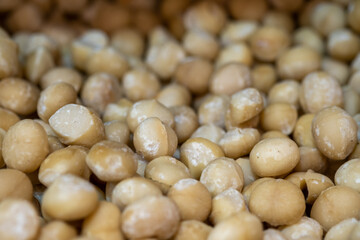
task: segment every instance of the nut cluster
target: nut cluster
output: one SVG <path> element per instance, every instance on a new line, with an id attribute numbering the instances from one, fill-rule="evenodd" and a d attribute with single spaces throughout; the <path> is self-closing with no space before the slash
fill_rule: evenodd
<path id="1" fill-rule="evenodd" d="M 148 239 L 197 240 L 322 240 L 360 239 L 360 0 L 86 0 L 0 0 L 0 240 L 144 240 Z"/>

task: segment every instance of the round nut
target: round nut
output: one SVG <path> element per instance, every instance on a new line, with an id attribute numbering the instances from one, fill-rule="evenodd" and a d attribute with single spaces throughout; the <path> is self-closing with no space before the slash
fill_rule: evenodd
<path id="1" fill-rule="evenodd" d="M 86 164 L 85 160 L 88 150 L 86 148 L 78 146 L 68 146 L 68 147 L 57 150 L 48 155 L 44 161 L 40 165 L 38 177 L 40 182 L 44 185 L 48 187 L 54 182 L 57 177 L 64 174 L 73 174 L 88 180 L 91 174 L 90 170 Z"/>
<path id="2" fill-rule="evenodd" d="M 6 199 L 0 202 L 0 239 L 36 239 L 38 232 L 40 228 L 40 219 L 35 209 L 31 203 L 25 200 L 21 199 Z"/>
<path id="3" fill-rule="evenodd" d="M 177 136 L 174 130 L 166 124 L 162 122 L 159 118 L 154 117 L 150 117 L 140 123 L 135 130 L 133 138 L 134 146 L 137 152 L 143 156 L 146 160 L 150 161 L 157 157 L 169 155 L 170 157 L 174 154 L 178 144 Z"/>
<path id="4" fill-rule="evenodd" d="M 82 84 L 82 76 L 75 70 L 70 68 L 62 67 L 56 67 L 51 69 L 42 76 L 40 80 L 40 85 L 42 89 L 44 89 L 55 83 L 58 83 L 63 82 L 72 85 L 76 92 L 79 92 L 80 89 Z"/>
<path id="5" fill-rule="evenodd" d="M 221 128 L 213 124 L 207 124 L 199 127 L 196 130 L 191 136 L 191 138 L 197 138 L 199 137 L 204 138 L 218 144 L 221 138 L 225 135 L 225 131 Z"/>
<path id="6" fill-rule="evenodd" d="M 247 88 L 251 86 L 251 78 L 250 71 L 249 67 L 243 64 L 239 63 L 229 63 L 215 70 L 211 78 L 209 88 L 211 93 L 215 94 L 219 94 L 231 95 L 243 89 Z"/>
<path id="7" fill-rule="evenodd" d="M 109 140 L 125 144 L 129 144 L 128 143 L 130 139 L 130 131 L 126 123 L 119 120 L 112 120 L 114 121 L 106 122 L 104 123 L 106 139 Z"/>
<path id="8" fill-rule="evenodd" d="M 229 106 L 229 102 L 230 100 L 228 96 L 224 95 L 209 95 L 203 100 L 198 109 L 198 111 L 199 123 L 204 126 L 204 125 L 209 124 L 213 124 L 220 127 L 224 127 L 225 125 L 225 121 L 226 111 L 228 110 Z"/>
<path id="9" fill-rule="evenodd" d="M 321 35 L 314 29 L 309 27 L 302 27 L 298 29 L 297 29 L 294 34 L 294 43 L 297 45 L 301 45 L 306 46 L 312 48 L 320 53 L 324 53 L 324 42 Z"/>
<path id="10" fill-rule="evenodd" d="M 288 103 L 293 105 L 297 108 L 299 108 L 299 95 L 300 85 L 297 81 L 293 80 L 286 80 L 281 82 L 274 85 L 270 90 L 268 94 L 268 102 L 269 104 L 276 103 Z"/>
<path id="11" fill-rule="evenodd" d="M 247 208 L 243 195 L 240 192 L 233 188 L 228 188 L 228 189 L 212 198 L 212 206 L 211 210 L 210 221 L 215 225 L 216 225 L 222 221 L 235 214 L 244 211 L 248 211 Z"/>
<path id="12" fill-rule="evenodd" d="M 89 216 L 84 219 L 82 226 L 82 234 L 86 236 L 101 239 L 119 239 L 117 240 L 123 239 L 123 237 L 119 227 L 121 224 L 121 213 L 117 206 L 112 203 L 105 201 L 101 201 L 95 211 L 92 212 Z"/>
<path id="13" fill-rule="evenodd" d="M 210 33 L 198 30 L 190 30 L 185 33 L 183 37 L 183 46 L 184 48 L 190 55 L 210 60 L 212 60 L 217 56 L 219 49 L 219 44 L 216 38 L 211 34 Z"/>
<path id="14" fill-rule="evenodd" d="M 59 240 L 72 239 L 76 237 L 77 236 L 77 232 L 75 228 L 75 227 L 62 221 L 55 220 L 48 223 L 44 226 L 41 229 L 38 239 L 39 240 L 55 239 Z"/>
<path id="15" fill-rule="evenodd" d="M 2 201 L 7 198 L 15 198 L 24 199 L 30 201 L 32 200 L 33 192 L 33 187 L 31 182 L 28 176 L 22 172 L 14 169 L 1 169 L 0 172 L 0 181 L 4 184 L 0 192 L 0 201 Z"/>
<path id="16" fill-rule="evenodd" d="M 161 86 L 159 80 L 156 75 L 147 70 L 143 69 L 133 69 L 127 72 L 126 72 L 122 80 L 122 85 L 124 89 L 124 92 L 127 98 L 131 101 L 137 101 L 145 99 L 149 99 L 154 98 L 159 91 Z"/>
<path id="17" fill-rule="evenodd" d="M 184 19 L 184 24 L 186 29 L 202 30 L 203 31 L 208 32 L 215 35 L 220 32 L 226 21 L 226 16 L 225 12 L 222 7 L 214 2 L 199 2 L 191 7 L 185 12 Z"/>
<path id="18" fill-rule="evenodd" d="M 330 2 L 322 2 L 317 4 L 316 4 L 311 12 L 310 17 L 310 22 L 313 27 L 320 33 L 325 36 L 326 36 L 333 31 L 344 27 L 346 23 L 346 17 L 345 12 L 342 6 L 336 3 Z"/>
<path id="19" fill-rule="evenodd" d="M 221 148 L 222 148 L 224 152 L 226 157 L 233 158 L 238 158 L 245 155 L 248 155 L 253 147 L 254 147 L 256 143 L 260 141 L 260 134 L 258 130 L 253 128 L 235 128 L 226 132 L 224 136 L 220 139 L 219 144 Z"/>
<path id="20" fill-rule="evenodd" d="M 222 149 L 216 144 L 204 138 L 191 138 L 181 145 L 180 151 L 181 161 L 189 168 L 191 176 L 196 179 L 199 179 L 202 171 L 210 162 L 219 157 L 223 157 L 224 155 Z"/>
<path id="21" fill-rule="evenodd" d="M 212 229 L 213 228 L 200 221 L 194 220 L 186 220 L 181 222 L 178 230 L 174 237 L 174 240 L 206 240 L 209 234 Z"/>
<path id="22" fill-rule="evenodd" d="M 314 203 L 312 207 L 310 216 L 321 224 L 325 231 L 327 231 L 333 226 L 346 219 L 354 217 L 354 218 L 358 218 L 360 213 L 360 193 L 353 189 L 345 186 L 335 186 L 327 189 L 321 193 Z"/>
<path id="23" fill-rule="evenodd" d="M 333 107 L 326 108 L 316 114 L 312 122 L 312 132 L 316 145 L 320 152 L 330 159 L 335 160 L 342 160 L 351 154 L 357 143 L 357 125 L 354 119 L 350 115 L 340 108 L 335 106 Z"/>
<path id="24" fill-rule="evenodd" d="M 169 156 L 163 156 L 154 159 L 148 163 L 145 169 L 145 178 L 151 179 L 153 181 L 159 184 L 163 192 L 167 192 L 171 186 L 172 186 L 177 182 L 182 179 L 190 177 L 190 172 L 188 168 L 181 162 L 174 158 Z"/>
<path id="25" fill-rule="evenodd" d="M 24 115 L 28 115 L 36 111 L 37 104 L 40 94 L 38 87 L 29 82 L 19 78 L 5 78 L 0 81 L 0 105 L 5 108 L 10 110 L 18 114 Z"/>
<path id="26" fill-rule="evenodd" d="M 122 122 L 126 122 L 126 119 L 130 108 L 132 107 L 133 103 L 127 99 L 125 98 L 123 98 L 121 99 L 115 103 L 111 103 L 107 105 L 104 111 L 103 116 L 103 120 L 105 123 L 108 122 L 116 120 L 118 120 Z"/>
<path id="27" fill-rule="evenodd" d="M 124 56 L 120 53 L 113 47 L 106 47 L 102 49 L 94 52 L 89 56 L 89 57 L 85 65 L 86 71 L 89 75 L 100 73 L 107 73 L 112 75 L 118 78 L 122 78 L 122 77 L 129 67 L 128 63 Z M 107 63 L 111 62 L 111 64 Z"/>
<path id="28" fill-rule="evenodd" d="M 101 141 L 93 145 L 89 151 L 86 157 L 86 162 L 89 167 L 96 176 L 101 180 L 106 182 L 110 181 L 114 182 L 119 181 L 132 176 L 136 173 L 138 156 L 127 145 L 113 141 L 105 140 L 106 141 Z"/>
<path id="29" fill-rule="evenodd" d="M 164 43 L 150 46 L 147 53 L 146 58 L 146 63 L 160 78 L 165 80 L 170 78 L 174 73 L 178 64 L 185 58 L 186 54 L 181 45 L 173 41 L 165 41 Z"/>
<path id="30" fill-rule="evenodd" d="M 159 196 L 148 196 L 137 201 L 127 206 L 124 211 L 122 216 L 122 230 L 128 238 L 149 238 L 153 237 L 163 239 L 167 239 L 174 235 L 179 225 L 180 217 L 179 211 L 175 203 L 167 197 Z"/>
<path id="31" fill-rule="evenodd" d="M 185 87 L 181 85 L 174 83 L 175 84 L 170 84 L 166 86 L 157 94 L 156 99 L 165 106 L 169 108 L 172 107 L 186 105 L 190 105 L 191 101 L 191 95 L 189 90 Z"/>
<path id="32" fill-rule="evenodd" d="M 286 138 L 269 138 L 262 140 L 255 145 L 250 154 L 250 161 L 251 167 L 255 174 L 262 177 L 267 177 L 280 176 L 288 173 L 292 171 L 298 163 L 300 159 L 300 155 L 299 148 L 293 140 Z"/>
<path id="33" fill-rule="evenodd" d="M 350 61 L 354 58 L 355 58 L 357 54 L 360 50 L 360 38 L 355 34 L 351 31 L 347 29 L 339 29 L 332 31 L 328 37 L 327 48 L 328 51 L 330 55 L 331 56 L 339 60 L 344 61 Z"/>
<path id="34" fill-rule="evenodd" d="M 4 161 L 8 167 L 16 169 L 25 172 L 32 172 L 39 168 L 40 165 L 50 151 L 47 136 L 44 128 L 33 120 L 26 119 L 20 121 L 11 127 L 8 131 L 4 137 L 2 147 L 2 153 Z"/>
<path id="35" fill-rule="evenodd" d="M 215 226 L 213 230 L 209 234 L 208 240 L 225 239 L 230 239 L 232 238 L 241 240 L 250 239 L 255 240 L 259 240 L 263 239 L 263 229 L 262 224 L 259 219 L 254 215 L 246 211 L 241 212 L 236 214 L 224 220 Z"/>
<path id="36" fill-rule="evenodd" d="M 126 120 L 128 125 L 131 132 L 134 132 L 137 126 L 143 121 L 148 118 L 152 117 L 156 117 L 160 119 L 163 123 L 168 125 L 169 127 L 173 128 L 175 124 L 174 118 L 171 112 L 163 105 L 156 100 L 152 99 L 153 100 L 143 100 L 139 101 L 132 105 L 132 106 L 129 110 Z"/>
<path id="37" fill-rule="evenodd" d="M 97 73 L 90 76 L 85 82 L 82 88 L 81 93 L 81 100 L 83 101 L 84 105 L 93 109 L 102 115 L 108 104 L 114 102 L 118 101 L 121 97 L 122 93 L 121 94 L 121 89 L 117 79 L 113 75 L 105 73 Z"/>
<path id="38" fill-rule="evenodd" d="M 263 221 L 267 222 L 273 226 L 286 225 L 292 224 L 298 222 L 303 215 L 305 211 L 305 200 L 303 195 L 300 189 L 294 184 L 286 180 L 280 179 L 275 180 L 271 180 L 260 183 L 252 192 L 249 201 L 249 207 L 250 211 L 259 217 Z"/>
<path id="39" fill-rule="evenodd" d="M 186 58 L 178 64 L 174 74 L 175 81 L 183 85 L 190 90 L 193 94 L 200 95 L 206 93 L 207 91 L 210 78 L 213 71 L 213 66 L 210 61 L 200 58 Z"/>
<path id="40" fill-rule="evenodd" d="M 262 111 L 263 107 L 263 99 L 260 93 L 257 89 L 251 88 L 247 88 L 236 93 L 231 96 L 229 111 L 230 117 L 232 123 L 237 124 L 243 123 L 251 119 L 257 115 Z"/>
<path id="41" fill-rule="evenodd" d="M 91 110 L 81 105 L 75 104 L 69 104 L 62 107 L 58 110 L 50 117 L 49 122 L 50 125 L 54 131 L 58 136 L 60 141 L 65 144 L 74 144 L 81 145 L 86 147 L 90 147 L 105 138 L 105 131 L 104 126 L 100 118 Z"/>
<path id="42" fill-rule="evenodd" d="M 311 48 L 303 46 L 298 46 L 289 49 L 284 52 L 277 60 L 277 70 L 279 75 L 281 79 L 292 79 L 300 81 L 308 74 L 320 68 L 321 62 L 321 58 L 318 52 Z"/>
<path id="43" fill-rule="evenodd" d="M 61 83 L 56 83 L 43 90 L 40 95 L 39 99 L 37 103 L 37 111 L 38 115 L 44 122 L 48 122 L 49 118 L 60 108 L 68 104 L 76 103 L 77 97 L 77 93 L 73 87 L 69 84 L 60 82 Z"/>
<path id="44" fill-rule="evenodd" d="M 339 167 L 339 168 L 336 172 L 335 177 L 335 181 L 336 185 L 341 186 L 345 186 L 350 187 L 360 192 L 360 183 L 358 179 L 360 179 L 360 159 L 356 158 L 357 159 L 352 159 L 348 161 Z"/>
<path id="45" fill-rule="evenodd" d="M 323 230 L 321 225 L 315 220 L 311 218 L 307 217 L 302 217 L 299 222 L 296 223 L 289 226 L 287 226 L 281 230 L 281 232 L 286 238 L 291 239 L 304 239 L 302 238 L 308 239 L 306 238 L 315 239 L 322 239 L 323 235 Z"/>
<path id="46" fill-rule="evenodd" d="M 133 203 L 136 201 L 148 196 L 161 196 L 162 193 L 159 187 L 152 181 L 144 178 L 138 177 L 132 177 L 126 179 L 115 185 L 112 191 L 112 202 L 118 206 L 122 210 L 128 205 Z"/>
<path id="47" fill-rule="evenodd" d="M 330 229 L 326 234 L 324 240 L 328 240 L 347 239 L 355 239 L 359 237 L 359 232 L 360 225 L 359 221 L 355 218 L 350 218 L 342 221 L 330 228 Z"/>
<path id="48" fill-rule="evenodd" d="M 276 130 L 281 132 L 286 135 L 288 135 L 292 133 L 296 123 L 297 119 L 297 111 L 295 106 L 288 103 L 274 103 L 267 106 L 262 112 L 260 116 L 260 123 L 263 129 L 267 131 Z"/>
<path id="49" fill-rule="evenodd" d="M 86 217 L 94 211 L 98 205 L 98 196 L 97 192 L 95 188 L 92 184 L 85 180 L 79 177 L 70 174 L 66 174 L 58 177 L 50 186 L 45 192 L 42 199 L 42 203 L 41 207 L 44 215 L 49 218 L 68 221 L 74 220 L 78 220 Z"/>
<path id="50" fill-rule="evenodd" d="M 339 84 L 334 77 L 329 74 L 325 72 L 314 72 L 309 74 L 303 79 L 300 90 L 300 103 L 304 112 L 315 113 L 319 111 L 324 108 L 332 106 L 337 106 L 341 107 L 343 104 L 343 96 L 341 88 Z"/>
<path id="51" fill-rule="evenodd" d="M 188 178 L 177 181 L 169 190 L 167 196 L 175 202 L 179 209 L 182 220 L 192 220 L 205 221 L 210 213 L 211 207 L 211 195 L 205 186 L 200 182 L 194 179 Z"/>
<path id="52" fill-rule="evenodd" d="M 288 33 L 284 30 L 280 28 L 269 26 L 264 26 L 256 30 L 250 40 L 251 48 L 256 58 L 262 61 L 271 62 L 277 59 L 280 54 L 290 45 L 290 37 Z"/>
<path id="53" fill-rule="evenodd" d="M 213 196 L 215 196 L 224 191 L 230 188 L 233 188 L 239 191 L 241 191 L 244 185 L 244 178 L 242 170 L 240 166 L 232 159 L 224 157 L 222 157 L 214 160 L 209 163 L 201 173 L 200 182 L 206 186 L 206 187 Z"/>
<path id="54" fill-rule="evenodd" d="M 251 66 L 253 62 L 253 58 L 251 50 L 247 44 L 243 42 L 238 42 L 226 46 L 220 51 L 216 61 L 216 67 L 218 68 L 222 66 L 231 62 L 234 62 L 243 64 L 247 66 Z"/>

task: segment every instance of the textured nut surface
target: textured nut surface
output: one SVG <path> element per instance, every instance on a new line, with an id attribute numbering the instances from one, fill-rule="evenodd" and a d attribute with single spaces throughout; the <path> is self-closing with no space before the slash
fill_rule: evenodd
<path id="1" fill-rule="evenodd" d="M 48 218 L 67 221 L 76 220 L 82 219 L 90 214 L 95 210 L 98 204 L 98 196 L 95 187 L 91 183 L 76 176 L 70 174 L 66 174 L 58 177 L 50 186 L 45 192 L 43 196 L 41 209 L 44 215 Z"/>
<path id="2" fill-rule="evenodd" d="M 59 82 L 61 83 L 56 83 L 50 86 L 41 92 L 39 99 L 37 103 L 37 113 L 43 121 L 48 122 L 49 118 L 60 108 L 68 104 L 72 104 L 76 103 L 77 98 L 77 94 L 74 88 L 70 84 Z"/>
<path id="3" fill-rule="evenodd" d="M 156 117 L 160 119 L 163 123 L 173 128 L 175 123 L 174 118 L 174 117 L 168 108 L 167 108 L 156 100 L 152 99 L 153 100 L 145 100 L 139 101 L 132 105 L 128 112 L 126 120 L 128 125 L 131 132 L 134 132 L 137 126 L 143 121 L 148 118 L 152 117 Z"/>
<path id="4" fill-rule="evenodd" d="M 31 240 L 36 238 L 37 233 L 40 227 L 40 221 L 37 212 L 32 204 L 25 200 L 17 199 L 5 199 L 0 204 L 0 239 L 27 239 Z"/>
<path id="5" fill-rule="evenodd" d="M 151 117 L 141 122 L 134 131 L 133 140 L 134 145 L 137 152 L 143 156 L 146 160 L 150 161 L 158 157 L 167 155 L 172 157 L 177 147 L 178 141 L 177 136 L 174 130 L 169 126 L 165 123 L 163 123 L 160 119 L 155 117 Z"/>
<path id="6" fill-rule="evenodd" d="M 312 131 L 315 143 L 320 152 L 330 159 L 335 160 L 342 160 L 346 158 L 353 150 L 357 142 L 357 126 L 355 121 L 350 115 L 340 108 L 336 107 L 330 107 L 324 109 L 316 114 L 313 120 L 312 125 Z"/>
<path id="7" fill-rule="evenodd" d="M 86 157 L 86 162 L 88 166 L 92 171 L 100 180 L 105 181 L 121 181 L 121 180 L 132 176 L 136 173 L 138 157 L 127 145 L 113 141 L 106 140 L 97 143 L 91 147 Z"/>
<path id="8" fill-rule="evenodd" d="M 174 235 L 174 240 L 206 240 L 209 234 L 212 229 L 210 226 L 202 222 L 195 220 L 186 220 L 181 222 L 178 230 L 175 236 Z"/>
<path id="9" fill-rule="evenodd" d="M 0 192 L 0 197 L 1 201 L 7 198 L 16 198 L 28 200 L 30 201 L 32 199 L 33 191 L 33 187 L 29 177 L 20 171 L 13 169 L 1 169 L 0 172 L 0 180 L 3 184 L 3 185 Z"/>
<path id="10" fill-rule="evenodd" d="M 208 239 L 210 240 L 221 239 L 219 238 L 246 240 L 244 239 L 261 240 L 263 237 L 263 228 L 261 223 L 259 219 L 254 215 L 248 212 L 244 211 L 228 218 L 216 225 L 209 235 Z"/>
<path id="11" fill-rule="evenodd" d="M 261 220 L 266 222 L 274 226 L 289 224 L 295 223 L 300 220 L 305 210 L 305 200 L 303 195 L 300 189 L 294 184 L 286 180 L 278 179 L 276 180 L 270 180 L 259 184 L 253 191 L 250 197 L 249 204 L 249 208 L 251 212 L 258 216 Z"/>
<path id="12" fill-rule="evenodd" d="M 4 137 L 3 141 L 2 150 L 2 154 L 5 162 L 7 166 L 25 172 L 32 172 L 36 170 L 40 165 L 50 151 L 47 136 L 44 128 L 33 120 L 26 119 L 20 121 L 11 127 L 8 131 Z"/>
<path id="13" fill-rule="evenodd" d="M 247 211 L 247 206 L 245 202 L 245 200 L 243 196 L 240 192 L 233 188 L 230 188 L 212 198 L 212 207 L 210 217 L 210 221 L 215 225 L 216 225 L 227 218 L 235 214 L 243 211 Z"/>
<path id="14" fill-rule="evenodd" d="M 160 185 L 161 189 L 165 192 L 172 186 L 177 182 L 182 179 L 189 178 L 190 176 L 190 172 L 188 168 L 180 161 L 175 158 L 168 156 L 163 156 L 154 159 L 148 163 L 145 169 L 145 177 L 152 180 Z"/>
<path id="15" fill-rule="evenodd" d="M 323 191 L 314 203 L 311 212 L 311 218 L 315 219 L 321 224 L 325 231 L 328 231 L 331 227 L 348 218 L 352 218 L 353 217 L 358 218 L 360 210 L 360 193 L 353 189 L 345 186 L 334 186 Z"/>
<path id="16" fill-rule="evenodd" d="M 122 230 L 127 237 L 132 238 L 142 238 L 153 237 L 163 239 L 169 238 L 174 235 L 179 225 L 180 217 L 179 211 L 173 201 L 166 197 L 160 196 L 149 196 L 133 203 L 126 207 L 123 213 L 123 217 Z"/>
<path id="17" fill-rule="evenodd" d="M 300 90 L 300 103 L 302 107 L 305 112 L 314 113 L 319 111 L 324 108 L 332 106 L 337 106 L 341 107 L 343 104 L 343 95 L 340 86 L 334 77 L 329 74 L 325 72 L 314 72 L 309 74 L 303 79 L 302 84 Z"/>
<path id="18" fill-rule="evenodd" d="M 167 196 L 175 202 L 179 209 L 182 220 L 195 220 L 202 221 L 206 220 L 210 212 L 212 206 L 211 199 L 211 194 L 204 185 L 200 182 L 194 179 L 188 178 L 177 181 L 169 190 Z"/>
<path id="19" fill-rule="evenodd" d="M 41 228 L 41 229 L 38 240 L 43 240 L 52 239 L 61 240 L 65 240 L 74 238 L 77 234 L 76 229 L 72 226 L 63 221 L 60 221 L 56 220 L 50 222 Z"/>
<path id="20" fill-rule="evenodd" d="M 209 140 L 199 137 L 201 138 L 192 138 L 188 139 L 185 143 L 183 143 L 180 149 L 180 154 L 181 158 L 180 160 L 189 168 L 191 176 L 196 179 L 200 178 L 201 173 L 208 163 L 219 157 L 225 156 L 222 150 L 218 145 L 214 143 Z"/>
<path id="21" fill-rule="evenodd" d="M 52 128 L 56 133 L 62 143 L 69 144 L 75 144 L 84 146 L 89 147 L 105 138 L 105 130 L 102 122 L 100 118 L 91 110 L 81 105 L 75 104 L 69 104 L 64 106 L 55 112 L 49 119 L 49 123 Z"/>
<path id="22" fill-rule="evenodd" d="M 114 186 L 112 193 L 112 202 L 118 206 L 122 210 L 128 205 L 142 198 L 149 196 L 161 196 L 162 193 L 159 187 L 152 181 L 144 178 L 138 177 L 132 177 L 124 180 Z"/>
<path id="23" fill-rule="evenodd" d="M 290 139 L 284 138 L 269 138 L 260 141 L 255 145 L 250 154 L 250 161 L 251 167 L 255 174 L 259 176 L 266 177 L 279 176 L 290 172 L 298 163 L 300 159 L 300 153 L 298 147 L 294 141 Z"/>
<path id="24" fill-rule="evenodd" d="M 233 188 L 239 191 L 241 191 L 244 185 L 244 178 L 243 173 L 241 168 L 233 159 L 222 157 L 223 158 L 218 158 L 210 162 L 201 173 L 200 182 L 204 184 L 212 195 L 215 196 L 220 193 L 230 188 Z"/>
<path id="25" fill-rule="evenodd" d="M 360 192 L 360 183 L 358 179 L 360 178 L 360 159 L 352 159 L 340 166 L 335 175 L 335 181 L 336 185 L 345 186 L 351 187 L 352 188 Z"/>
<path id="26" fill-rule="evenodd" d="M 100 240 L 112 239 L 113 240 L 122 240 L 123 238 L 122 234 L 120 230 L 121 222 L 121 213 L 115 204 L 104 201 L 101 201 L 96 209 L 92 214 L 85 218 L 82 227 L 82 234 L 89 237 L 93 237 Z"/>
<path id="27" fill-rule="evenodd" d="M 0 85 L 0 104 L 1 106 L 10 110 L 18 114 L 25 115 L 31 114 L 36 111 L 37 103 L 40 93 L 38 87 L 29 82 L 19 78 L 6 78 L 1 80 Z"/>
<path id="28" fill-rule="evenodd" d="M 55 180 L 58 176 L 65 174 L 73 174 L 88 180 L 90 176 L 91 172 L 86 164 L 85 160 L 88 150 L 85 148 L 78 146 L 70 146 L 65 148 L 55 151 L 46 157 L 46 158 L 40 165 L 38 177 L 40 182 L 47 187 L 51 185 Z"/>

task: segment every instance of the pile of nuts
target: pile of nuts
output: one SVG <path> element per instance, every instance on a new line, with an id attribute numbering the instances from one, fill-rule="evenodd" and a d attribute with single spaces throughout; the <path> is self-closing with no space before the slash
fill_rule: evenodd
<path id="1" fill-rule="evenodd" d="M 327 240 L 360 239 L 360 0 L 111 0 L 0 0 L 0 240 L 121 240 L 126 239 L 221 240 Z"/>

